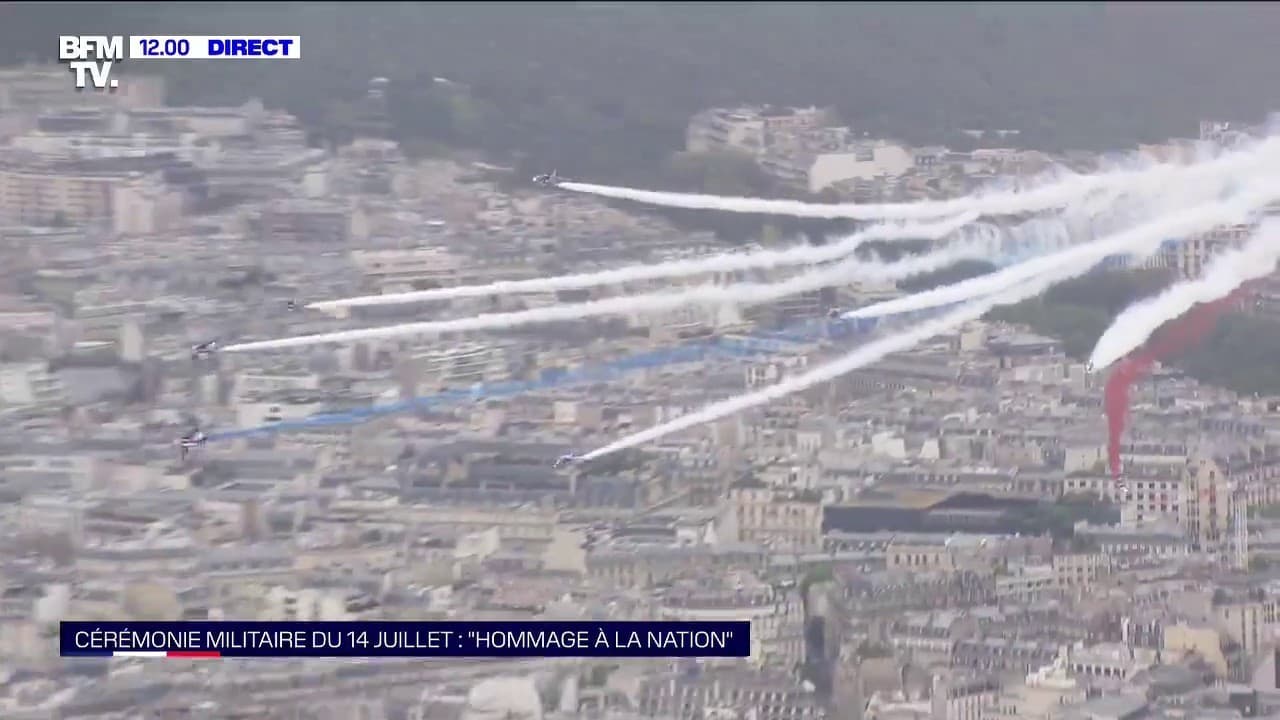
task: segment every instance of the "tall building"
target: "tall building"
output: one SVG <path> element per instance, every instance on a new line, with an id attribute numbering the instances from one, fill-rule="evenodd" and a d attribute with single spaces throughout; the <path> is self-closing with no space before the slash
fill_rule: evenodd
<path id="1" fill-rule="evenodd" d="M 1248 505 L 1247 498 L 1242 488 L 1233 484 L 1231 496 L 1232 506 L 1232 522 L 1231 527 L 1232 535 L 1230 565 L 1237 570 L 1247 571 L 1249 567 L 1248 518 Z"/>
<path id="2" fill-rule="evenodd" d="M 1185 278 L 1195 278 L 1201 275 L 1204 268 L 1214 256 L 1224 251 L 1238 247 L 1250 237 L 1255 227 L 1250 224 L 1238 224 L 1220 227 L 1210 231 L 1166 243 L 1149 264 L 1176 270 L 1179 276 Z"/>
<path id="3" fill-rule="evenodd" d="M 1231 542 L 1230 529 L 1232 517 L 1232 489 L 1222 469 L 1210 454 L 1198 452 L 1191 455 L 1182 473 L 1179 495 L 1180 514 L 1179 523 L 1192 549 L 1202 552 L 1218 552 Z"/>
<path id="4" fill-rule="evenodd" d="M 369 82 L 367 95 L 355 110 L 351 129 L 357 138 L 386 138 L 390 135 L 391 125 L 388 110 L 387 94 L 390 82 L 386 77 L 374 77 Z"/>

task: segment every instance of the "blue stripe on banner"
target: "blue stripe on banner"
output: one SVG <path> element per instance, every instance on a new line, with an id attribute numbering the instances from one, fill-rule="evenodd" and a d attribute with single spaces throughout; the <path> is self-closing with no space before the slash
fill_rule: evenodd
<path id="1" fill-rule="evenodd" d="M 60 622 L 60 652 L 61 656 L 109 655 L 114 651 L 217 651 L 223 657 L 748 657 L 751 651 L 749 621 L 708 622 L 512 622 L 140 622 Z"/>

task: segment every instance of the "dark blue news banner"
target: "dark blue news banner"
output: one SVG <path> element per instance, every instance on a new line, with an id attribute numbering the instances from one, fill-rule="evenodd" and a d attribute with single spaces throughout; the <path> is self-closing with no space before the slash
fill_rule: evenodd
<path id="1" fill-rule="evenodd" d="M 202 621 L 194 622 L 61 622 L 60 627 L 60 654 L 65 657 L 104 656 L 212 658 L 223 657 L 650 657 L 746 657 L 750 655 L 750 623 L 746 621 L 714 622 L 540 622 L 222 622 Z"/>

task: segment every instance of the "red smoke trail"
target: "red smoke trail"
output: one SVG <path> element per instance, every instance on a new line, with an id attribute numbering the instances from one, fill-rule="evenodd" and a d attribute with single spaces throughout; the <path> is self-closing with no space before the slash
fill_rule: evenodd
<path id="1" fill-rule="evenodd" d="M 1146 345 L 1117 364 L 1105 383 L 1104 402 L 1108 425 L 1109 441 L 1108 451 L 1110 468 L 1113 478 L 1118 478 L 1121 471 L 1120 444 L 1128 418 L 1131 386 L 1148 375 L 1155 363 L 1182 352 L 1201 341 L 1215 326 L 1221 315 L 1237 303 L 1245 291 L 1243 287 L 1222 299 L 1197 305 L 1185 314 L 1167 325 Z"/>

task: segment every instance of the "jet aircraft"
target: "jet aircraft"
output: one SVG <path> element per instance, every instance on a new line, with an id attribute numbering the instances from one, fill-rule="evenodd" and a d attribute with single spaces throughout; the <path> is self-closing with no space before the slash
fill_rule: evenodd
<path id="1" fill-rule="evenodd" d="M 214 339 L 191 346 L 191 353 L 192 359 L 199 359 L 212 357 L 218 348 L 218 342 Z"/>
<path id="2" fill-rule="evenodd" d="M 533 181 L 536 184 L 549 187 L 553 187 L 559 184 L 560 178 L 558 175 L 558 171 L 553 169 L 551 173 L 538 175 L 534 176 Z"/>
<path id="3" fill-rule="evenodd" d="M 204 446 L 208 439 L 207 435 L 197 427 L 192 429 L 191 431 L 179 437 L 175 444 L 180 448 L 181 458 L 185 461 L 191 449 Z"/>

